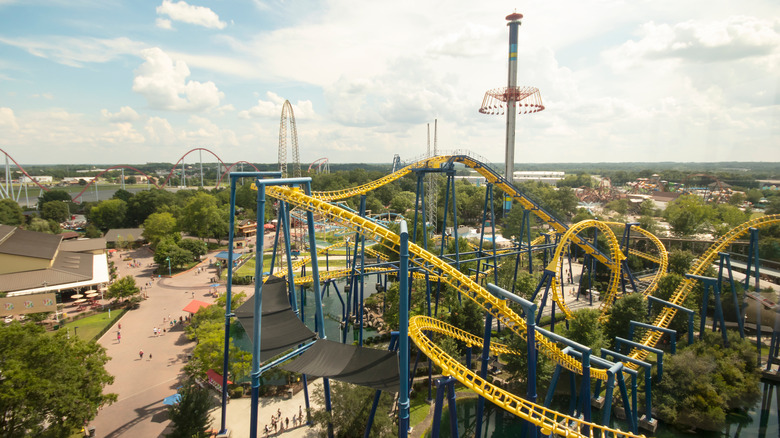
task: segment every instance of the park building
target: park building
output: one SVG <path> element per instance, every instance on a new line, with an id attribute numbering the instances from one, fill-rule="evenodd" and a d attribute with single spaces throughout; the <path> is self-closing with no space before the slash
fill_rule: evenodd
<path id="1" fill-rule="evenodd" d="M 53 183 L 53 176 L 32 176 L 28 177 L 27 175 L 22 175 L 19 179 L 19 183 L 30 183 L 37 182 L 41 184 L 49 184 Z"/>
<path id="2" fill-rule="evenodd" d="M 562 180 L 565 176 L 565 172 L 559 171 L 515 171 L 513 174 L 514 181 L 519 182 L 537 181 L 556 186 L 558 181 Z"/>
<path id="3" fill-rule="evenodd" d="M 102 238 L 63 241 L 61 236 L 24 230 L 6 225 L 0 225 L 0 291 L 4 294 L 0 300 L 0 315 L 5 316 L 42 312 L 55 312 L 64 295 L 68 295 L 73 291 L 86 289 L 105 290 L 109 282 L 109 272 L 106 251 L 106 241 Z"/>

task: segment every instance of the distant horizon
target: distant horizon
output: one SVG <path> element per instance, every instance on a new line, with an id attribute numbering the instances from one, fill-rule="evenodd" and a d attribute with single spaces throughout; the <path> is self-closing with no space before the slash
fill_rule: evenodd
<path id="1" fill-rule="evenodd" d="M 416 157 L 437 143 L 439 150 L 472 149 L 496 163 L 505 159 L 506 117 L 480 113 L 486 92 L 508 86 L 509 53 L 517 54 L 517 86 L 538 88 L 544 110 L 530 115 L 519 105 L 516 129 L 515 161 L 534 163 L 650 162 L 676 160 L 684 163 L 780 160 L 778 59 L 780 55 L 780 4 L 775 0 L 751 0 L 735 4 L 702 0 L 645 2 L 638 8 L 634 2 L 480 2 L 453 0 L 445 4 L 403 0 L 392 2 L 320 1 L 316 2 L 165 0 L 146 2 L 40 2 L 0 0 L 3 23 L 0 35 L 0 146 L 23 163 L 90 161 L 132 163 L 143 157 L 159 157 L 158 162 L 174 162 L 185 149 L 204 145 L 222 157 L 276 158 L 281 117 L 292 127 L 291 111 L 282 112 L 288 101 L 293 112 L 302 163 L 328 156 L 333 162 L 386 163 L 395 155 Z M 523 15 L 515 51 L 509 52 L 506 16 L 514 11 Z"/>

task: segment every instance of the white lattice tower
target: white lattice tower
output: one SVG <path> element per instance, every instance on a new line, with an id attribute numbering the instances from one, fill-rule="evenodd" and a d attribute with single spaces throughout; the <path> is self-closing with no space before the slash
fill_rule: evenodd
<path id="1" fill-rule="evenodd" d="M 291 144 L 293 155 L 293 177 L 301 177 L 301 174 L 296 124 L 292 106 L 287 99 L 283 105 L 280 123 L 278 159 L 280 171 L 282 172 L 282 177 L 287 177 L 287 128 L 289 123 Z"/>

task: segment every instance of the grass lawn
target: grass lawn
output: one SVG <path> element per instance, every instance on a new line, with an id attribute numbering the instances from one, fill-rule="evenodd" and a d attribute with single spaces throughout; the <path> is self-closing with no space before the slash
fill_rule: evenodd
<path id="1" fill-rule="evenodd" d="M 118 309 L 111 312 L 111 317 L 109 320 L 108 312 L 99 313 L 88 317 L 73 321 L 61 326 L 59 330 L 69 330 L 70 334 L 78 335 L 81 339 L 89 341 L 95 338 L 113 321 L 119 318 L 127 310 L 123 309 Z M 48 332 L 52 334 L 55 332 Z"/>
<path id="2" fill-rule="evenodd" d="M 410 426 L 414 427 L 424 420 L 428 413 L 431 406 L 426 402 L 427 390 L 423 391 L 417 391 L 413 392 L 413 396 L 410 402 Z"/>
<path id="3" fill-rule="evenodd" d="M 256 261 L 256 257 L 252 256 L 247 262 L 238 269 L 234 275 L 239 276 L 255 276 Z M 267 272 L 270 268 L 272 254 L 266 253 L 263 258 L 264 260 L 263 272 Z M 225 272 L 222 277 L 226 276 Z"/>

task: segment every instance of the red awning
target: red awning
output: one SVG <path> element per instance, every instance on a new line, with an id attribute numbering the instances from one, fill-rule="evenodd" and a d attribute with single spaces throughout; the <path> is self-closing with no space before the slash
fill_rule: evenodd
<path id="1" fill-rule="evenodd" d="M 270 223 L 268 223 L 264 225 L 264 229 L 274 229 L 275 227 L 275 225 Z"/>
<path id="2" fill-rule="evenodd" d="M 188 312 L 193 314 L 197 313 L 198 310 L 203 307 L 209 307 L 211 304 L 202 301 L 196 300 L 192 300 L 186 307 L 182 309 L 183 311 Z"/>
<path id="3" fill-rule="evenodd" d="M 210 368 L 207 372 L 207 378 L 211 381 L 215 382 L 221 385 L 223 380 L 223 376 L 211 369 Z M 229 380 L 228 379 L 228 384 L 232 384 L 233 383 Z"/>

